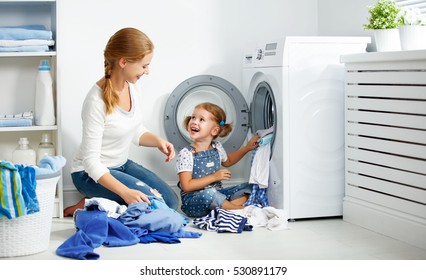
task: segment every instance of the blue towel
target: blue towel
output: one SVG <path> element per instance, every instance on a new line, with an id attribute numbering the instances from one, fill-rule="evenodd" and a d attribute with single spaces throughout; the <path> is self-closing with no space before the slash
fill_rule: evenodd
<path id="1" fill-rule="evenodd" d="M 46 30 L 34 29 L 30 29 L 34 27 L 35 26 L 19 26 L 15 27 L 0 27 L 0 39 L 3 40 L 20 40 L 35 39 L 48 40 L 52 40 L 52 31 Z"/>
<path id="2" fill-rule="evenodd" d="M 37 184 L 36 180 L 35 169 L 31 166 L 24 165 L 20 164 L 16 164 L 15 167 L 17 168 L 21 178 L 22 186 L 22 193 L 25 203 L 27 214 L 31 214 L 40 211 L 39 204 L 37 197 L 36 190 Z"/>
<path id="3" fill-rule="evenodd" d="M 167 209 L 158 209 L 152 210 L 148 209 L 148 204 L 145 202 L 138 202 L 129 205 L 126 211 L 118 218 L 122 223 L 130 228 L 138 231 L 142 230 L 146 230 L 150 232 L 158 231 L 171 233 L 179 231 L 183 226 L 183 219 L 179 213 L 175 213 Z"/>
<path id="4" fill-rule="evenodd" d="M 33 122 L 33 120 L 29 118 L 20 118 L 18 119 L 12 118 L 10 119 L 0 119 L 0 127 L 17 127 L 28 126 L 32 126 Z"/>
<path id="5" fill-rule="evenodd" d="M 57 155 L 59 156 L 44 156 L 39 162 L 37 166 L 34 166 L 37 178 L 40 179 L 44 177 L 51 177 L 52 174 L 56 174 L 59 173 L 62 168 L 66 164 L 66 160 L 63 156 Z"/>
<path id="6" fill-rule="evenodd" d="M 27 214 L 25 204 L 24 198 L 22 194 L 22 187 L 21 178 L 19 174 L 18 169 L 11 163 L 7 161 L 1 161 L 0 164 L 0 219 L 3 215 L 10 219 L 26 215 Z"/>
<path id="7" fill-rule="evenodd" d="M 139 243 L 139 239 L 125 226 L 121 222 L 107 216 L 106 212 L 94 210 L 96 211 L 77 210 L 75 214 L 75 221 L 77 232 L 75 233 L 56 249 L 57 255 L 70 258 L 85 260 L 94 260 L 99 259 L 99 254 L 95 253 L 94 250 L 102 245 L 113 247 L 120 246 L 127 246 Z"/>
<path id="8" fill-rule="evenodd" d="M 164 200 L 158 198 L 154 196 L 148 196 L 150 200 L 151 204 L 151 205 L 148 206 L 148 209 L 152 210 L 159 209 L 165 209 L 170 211 L 174 213 L 182 218 L 182 222 L 183 226 L 186 226 L 190 221 L 191 220 L 187 217 L 179 213 L 175 210 L 169 207 L 164 201 Z"/>

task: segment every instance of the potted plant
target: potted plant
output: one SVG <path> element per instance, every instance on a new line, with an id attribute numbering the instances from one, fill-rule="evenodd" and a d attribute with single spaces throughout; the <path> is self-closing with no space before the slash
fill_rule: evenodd
<path id="1" fill-rule="evenodd" d="M 395 0 L 380 0 L 374 5 L 368 6 L 369 16 L 367 25 L 366 23 L 363 28 L 373 30 L 374 37 L 377 51 L 396 51 L 401 49 L 400 43 L 399 32 L 398 28 L 401 24 L 402 20 L 396 18 L 401 9 L 397 5 Z"/>
<path id="2" fill-rule="evenodd" d="M 401 8 L 400 12 L 397 14 L 396 21 L 403 23 L 399 27 L 401 46 L 402 50 L 426 49 L 426 16 L 422 14 L 418 8 Z"/>

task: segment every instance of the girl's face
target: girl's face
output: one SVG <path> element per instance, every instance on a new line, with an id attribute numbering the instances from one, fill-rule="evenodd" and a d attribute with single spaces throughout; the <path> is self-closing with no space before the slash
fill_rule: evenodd
<path id="1" fill-rule="evenodd" d="M 194 110 L 188 125 L 188 131 L 191 139 L 196 140 L 205 140 L 212 141 L 214 137 L 218 134 L 220 129 L 219 124 L 215 120 L 213 115 L 209 112 L 204 109 L 197 108 Z"/>
<path id="2" fill-rule="evenodd" d="M 131 83 L 135 83 L 144 75 L 148 75 L 149 73 L 149 66 L 151 62 L 153 55 L 153 53 L 149 53 L 151 54 L 148 54 L 142 59 L 135 62 L 129 62 L 123 59 L 120 62 L 121 65 L 123 70 L 123 74 L 126 80 Z"/>

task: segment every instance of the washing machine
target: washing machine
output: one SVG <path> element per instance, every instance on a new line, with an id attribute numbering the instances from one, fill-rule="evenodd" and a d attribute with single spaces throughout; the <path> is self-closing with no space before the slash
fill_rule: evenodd
<path id="1" fill-rule="evenodd" d="M 271 152 L 269 164 L 269 174 L 268 195 L 271 206 L 284 210 L 290 219 L 312 218 L 342 215 L 342 203 L 344 192 L 344 72 L 339 55 L 365 52 L 369 37 L 324 37 L 318 36 L 308 37 L 292 36 L 261 42 L 256 42 L 248 46 L 244 53 L 242 65 L 242 86 L 240 90 L 228 81 L 220 77 L 211 75 L 202 75 L 191 77 L 180 83 L 170 95 L 165 106 L 164 125 L 167 137 L 175 146 L 176 150 L 180 150 L 192 141 L 182 125 L 184 117 L 191 114 L 195 105 L 201 102 L 212 102 L 222 107 L 227 113 L 227 122 L 232 122 L 234 127 L 232 133 L 226 138 L 221 140 L 228 153 L 240 148 L 243 143 L 259 130 L 272 129 L 274 137 L 271 143 Z"/>

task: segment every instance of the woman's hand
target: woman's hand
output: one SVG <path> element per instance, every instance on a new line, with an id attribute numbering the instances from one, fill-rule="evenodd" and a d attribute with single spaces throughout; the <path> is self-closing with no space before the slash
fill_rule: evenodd
<path id="1" fill-rule="evenodd" d="M 163 153 L 167 156 L 166 161 L 166 162 L 170 162 L 175 156 L 175 152 L 173 144 L 158 136 L 150 132 L 146 132 L 141 136 L 139 140 L 139 144 L 142 146 L 152 147 L 156 147 Z"/>
<path id="2" fill-rule="evenodd" d="M 158 147 L 158 149 L 162 152 L 167 156 L 166 161 L 166 162 L 170 162 L 175 156 L 175 152 L 173 144 L 163 139 L 160 139 Z"/>
<path id="3" fill-rule="evenodd" d="M 151 203 L 147 195 L 138 190 L 128 188 L 122 195 L 123 200 L 129 205 L 134 203 L 141 202 L 146 202 L 149 206 Z"/>

